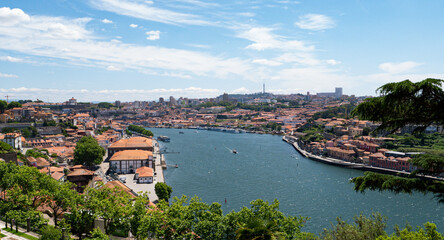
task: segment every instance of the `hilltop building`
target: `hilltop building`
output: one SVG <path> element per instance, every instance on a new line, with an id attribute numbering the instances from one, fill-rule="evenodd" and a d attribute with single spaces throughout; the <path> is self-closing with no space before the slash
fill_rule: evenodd
<path id="1" fill-rule="evenodd" d="M 316 97 L 322 97 L 337 98 L 341 98 L 343 94 L 343 90 L 342 87 L 336 87 L 335 90 L 335 92 L 325 92 L 317 93 Z"/>

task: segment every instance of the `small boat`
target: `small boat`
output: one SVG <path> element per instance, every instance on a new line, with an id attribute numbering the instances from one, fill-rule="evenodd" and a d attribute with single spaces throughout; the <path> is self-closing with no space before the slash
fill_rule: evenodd
<path id="1" fill-rule="evenodd" d="M 176 163 L 175 168 L 178 168 L 178 165 Z"/>
<path id="2" fill-rule="evenodd" d="M 165 142 L 170 142 L 170 138 L 167 136 L 159 136 L 158 135 L 157 140 Z"/>
<path id="3" fill-rule="evenodd" d="M 184 134 L 184 132 L 180 131 L 179 130 L 179 134 Z"/>
<path id="4" fill-rule="evenodd" d="M 237 150 L 233 149 L 232 152 L 233 154 L 237 154 Z"/>

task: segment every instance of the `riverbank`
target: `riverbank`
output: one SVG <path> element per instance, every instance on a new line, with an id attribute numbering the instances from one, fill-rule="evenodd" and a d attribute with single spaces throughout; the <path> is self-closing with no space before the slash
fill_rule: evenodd
<path id="1" fill-rule="evenodd" d="M 168 126 L 147 126 L 139 125 L 145 128 L 149 128 L 170 129 L 182 129 L 201 130 L 223 132 L 236 134 L 245 133 L 263 134 L 278 135 L 284 135 L 284 133 L 280 132 L 272 131 L 252 130 L 248 130 L 241 128 L 218 127 L 209 127 L 191 126 L 187 127 L 187 126 L 180 127 Z"/>
<path id="2" fill-rule="evenodd" d="M 380 173 L 393 175 L 407 177 L 410 175 L 410 172 L 401 171 L 390 169 L 376 167 L 360 163 L 354 163 L 328 157 L 320 156 L 312 154 L 304 150 L 299 146 L 297 142 L 297 138 L 292 136 L 283 136 L 282 140 L 292 145 L 300 154 L 309 159 L 326 164 L 342 167 L 360 170 L 364 171 L 368 171 Z M 444 179 L 430 176 L 419 176 L 419 178 L 433 180 L 443 181 Z"/>
<path id="3" fill-rule="evenodd" d="M 207 203 L 217 202 L 221 204 L 224 214 L 234 211 L 238 211 L 245 206 L 250 206 L 251 200 L 260 199 L 271 202 L 275 199 L 279 199 L 279 209 L 286 214 L 296 216 L 306 216 L 311 218 L 302 230 L 314 232 L 324 228 L 329 228 L 338 216 L 347 221 L 353 221 L 353 217 L 360 214 L 370 215 L 374 210 L 388 217 L 387 229 L 391 229 L 396 224 L 404 226 L 407 220 L 411 225 L 420 225 L 428 221 L 439 224 L 438 229 L 444 229 L 444 206 L 438 205 L 432 195 L 414 192 L 410 194 L 395 194 L 391 192 L 367 191 L 363 194 L 355 192 L 348 179 L 364 175 L 362 171 L 343 167 L 335 167 L 308 159 L 296 151 L 293 146 L 283 141 L 281 136 L 266 134 L 229 134 L 221 132 L 184 129 L 150 128 L 155 136 L 162 135 L 169 136 L 172 141 L 163 143 L 159 141 L 160 146 L 166 150 L 165 158 L 169 169 L 164 170 L 166 183 L 173 188 L 172 197 L 181 197 L 185 195 L 189 197 L 197 196 Z M 234 154 L 228 149 L 236 149 L 238 153 Z M 179 168 L 171 167 L 177 164 Z"/>

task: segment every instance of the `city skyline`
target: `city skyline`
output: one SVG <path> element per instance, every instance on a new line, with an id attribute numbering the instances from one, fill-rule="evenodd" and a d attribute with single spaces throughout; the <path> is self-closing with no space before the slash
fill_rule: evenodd
<path id="1" fill-rule="evenodd" d="M 218 96 L 224 93 L 237 94 L 261 92 L 263 83 L 267 84 L 267 92 L 277 94 L 330 92 L 337 87 L 343 87 L 345 95 L 375 95 L 375 90 L 384 83 L 406 80 L 418 81 L 427 78 L 444 78 L 440 56 L 444 48 L 439 42 L 444 31 L 438 24 L 444 20 L 440 12 L 444 3 L 439 1 L 388 1 L 384 2 L 338 1 L 232 1 L 216 2 L 193 0 L 178 1 L 104 0 L 72 1 L 53 0 L 37 2 L 6 0 L 0 6 L 0 99 L 7 95 L 14 99 L 38 99 L 51 102 L 65 101 L 73 96 L 80 101 L 112 101 L 155 100 L 161 97 L 205 98 Z"/>

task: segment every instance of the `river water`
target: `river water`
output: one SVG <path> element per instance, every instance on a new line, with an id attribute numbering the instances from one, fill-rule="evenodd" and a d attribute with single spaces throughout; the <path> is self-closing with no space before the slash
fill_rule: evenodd
<path id="1" fill-rule="evenodd" d="M 166 151 L 165 158 L 169 167 L 164 173 L 167 184 L 173 187 L 173 196 L 198 196 L 206 203 L 220 202 L 225 213 L 234 210 L 238 211 L 242 206 L 248 206 L 251 201 L 260 198 L 271 202 L 277 198 L 280 203 L 280 210 L 286 214 L 310 217 L 302 231 L 318 233 L 324 228 L 329 228 L 332 223 L 336 223 L 336 217 L 340 217 L 350 223 L 354 217 L 362 212 L 368 216 L 372 211 L 379 212 L 388 217 L 388 226 L 386 231 L 391 232 L 395 223 L 403 227 L 407 222 L 414 226 L 423 224 L 428 221 L 437 224 L 439 232 L 444 232 L 444 204 L 438 204 L 431 194 L 424 195 L 420 193 L 408 194 L 395 194 L 388 192 L 368 191 L 364 194 L 355 192 L 352 184 L 348 183 L 349 178 L 362 175 L 363 171 L 341 168 L 312 161 L 303 157 L 290 145 L 282 141 L 282 136 L 251 134 L 235 134 L 202 130 L 182 129 L 165 129 L 149 128 L 156 136 L 165 135 L 171 137 L 171 142 L 167 143 L 159 142 Z M 239 154 L 233 154 L 230 149 L 236 149 Z M 177 164 L 178 168 L 172 167 Z"/>

